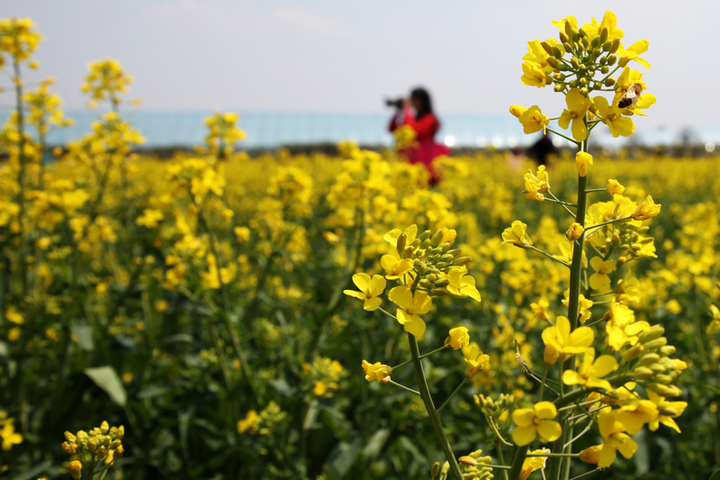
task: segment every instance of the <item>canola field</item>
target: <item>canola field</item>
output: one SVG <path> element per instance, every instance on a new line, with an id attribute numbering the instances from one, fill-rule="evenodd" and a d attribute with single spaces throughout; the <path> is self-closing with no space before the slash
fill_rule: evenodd
<path id="1" fill-rule="evenodd" d="M 237 114 L 219 113 L 207 119 L 207 144 L 168 160 L 134 152 L 143 136 L 123 119 L 128 78 L 116 61 L 92 63 L 85 87 L 91 102 L 109 105 L 87 136 L 52 152 L 52 162 L 44 162 L 46 130 L 67 124 L 48 82 L 26 90 L 15 68 L 18 107 L 0 135 L 0 478 L 357 479 L 452 478 L 457 470 L 467 479 L 592 478 L 706 479 L 720 464 L 719 399 L 720 274 L 720 157 L 682 158 L 648 154 L 591 155 L 580 139 L 581 154 L 562 152 L 546 167 L 509 162 L 510 153 L 489 151 L 439 160 L 443 181 L 430 189 L 425 168 L 406 163 L 396 151 L 371 152 L 345 142 L 337 155 L 291 155 L 285 150 L 252 158 L 237 149 Z M 3 44 L 6 68 L 32 67 L 33 25 L 4 19 L 0 31 L 16 32 L 19 44 Z M 515 109 L 521 122 L 547 124 L 541 113 L 522 122 L 527 109 Z M 569 26 L 568 45 L 579 34 Z"/>

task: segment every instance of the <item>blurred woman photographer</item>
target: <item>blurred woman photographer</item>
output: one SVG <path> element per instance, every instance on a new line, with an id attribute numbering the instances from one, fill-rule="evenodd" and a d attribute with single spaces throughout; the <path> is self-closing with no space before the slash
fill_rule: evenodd
<path id="1" fill-rule="evenodd" d="M 412 91 L 409 99 L 404 99 L 387 103 L 396 106 L 397 111 L 391 120 L 388 128 L 391 133 L 403 125 L 409 126 L 416 133 L 415 144 L 411 147 L 403 149 L 400 153 L 408 159 L 409 163 L 414 164 L 420 163 L 424 165 L 430 176 L 430 185 L 436 185 L 440 179 L 439 173 L 433 164 L 434 159 L 440 156 L 450 154 L 449 148 L 434 141 L 434 137 L 440 128 L 440 124 L 433 111 L 430 95 L 424 88 L 417 88 Z"/>

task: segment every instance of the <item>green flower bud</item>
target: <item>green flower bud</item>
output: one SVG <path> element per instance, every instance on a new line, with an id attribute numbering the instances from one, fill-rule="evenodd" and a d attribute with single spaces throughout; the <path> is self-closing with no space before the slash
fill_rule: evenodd
<path id="1" fill-rule="evenodd" d="M 547 60 L 547 62 L 550 66 L 554 68 L 558 68 L 560 66 L 561 62 L 555 58 L 553 57 L 549 57 Z"/>
<path id="2" fill-rule="evenodd" d="M 585 96 L 587 97 L 589 93 L 589 89 L 587 87 L 583 87 L 580 89 L 580 93 Z"/>
<path id="3" fill-rule="evenodd" d="M 562 84 L 558 84 L 554 86 L 554 91 L 560 93 L 558 92 L 562 92 L 564 90 L 564 86 Z"/>
<path id="4" fill-rule="evenodd" d="M 431 243 L 433 247 L 438 247 L 442 239 L 444 231 L 444 229 L 440 229 L 432 236 Z"/>
<path id="5" fill-rule="evenodd" d="M 466 265 L 471 262 L 473 261 L 472 257 L 468 256 L 463 256 L 455 258 L 452 262 L 452 266 L 461 266 Z"/>
<path id="6" fill-rule="evenodd" d="M 429 238 L 431 238 L 430 237 L 432 233 L 430 230 L 426 229 L 426 230 L 422 232 L 422 233 L 418 238 L 421 242 Z"/>
<path id="7" fill-rule="evenodd" d="M 407 235 L 405 233 L 401 233 L 397 241 L 397 246 L 396 248 L 399 254 L 402 256 L 403 251 L 405 248 L 407 239 Z"/>
<path id="8" fill-rule="evenodd" d="M 672 355 L 676 352 L 676 348 L 672 345 L 666 345 L 662 347 L 659 349 L 661 355 L 668 356 Z"/>
<path id="9" fill-rule="evenodd" d="M 609 50 L 609 53 L 614 54 L 616 53 L 620 45 L 620 39 L 614 39 Z M 612 65 L 612 63 L 609 64 Z"/>
<path id="10" fill-rule="evenodd" d="M 660 357 L 658 354 L 654 353 L 647 353 L 639 358 L 637 365 L 648 366 L 660 362 Z"/>
<path id="11" fill-rule="evenodd" d="M 624 360 L 628 361 L 636 358 L 640 356 L 644 351 L 644 347 L 641 345 L 635 345 L 635 346 L 626 351 L 622 356 Z"/>
<path id="12" fill-rule="evenodd" d="M 438 297 L 445 296 L 449 294 L 448 290 L 445 288 L 432 288 L 434 289 L 430 290 L 430 295 L 434 297 Z"/>
<path id="13" fill-rule="evenodd" d="M 421 243 L 420 248 L 421 249 L 425 250 L 428 249 L 431 245 L 431 241 L 428 239 L 426 239 Z"/>
<path id="14" fill-rule="evenodd" d="M 653 378 L 656 382 L 667 385 L 671 384 L 673 380 L 672 376 L 660 374 L 656 374 Z"/>
<path id="15" fill-rule="evenodd" d="M 439 462 L 435 462 L 432 467 L 431 470 L 431 478 L 435 478 L 438 474 L 440 470 L 440 464 Z"/>
<path id="16" fill-rule="evenodd" d="M 643 380 L 651 377 L 653 374 L 652 370 L 646 367 L 635 367 L 637 368 L 633 369 L 632 374 L 637 380 Z"/>
<path id="17" fill-rule="evenodd" d="M 650 365 L 649 364 L 648 368 L 657 374 L 663 373 L 666 371 L 666 367 L 663 364 L 659 363 L 654 363 Z"/>
<path id="18" fill-rule="evenodd" d="M 653 391 L 661 396 L 668 398 L 676 397 L 682 395 L 682 390 L 677 387 L 673 385 L 666 385 L 658 383 L 646 383 L 645 386 L 646 388 Z"/>
<path id="19" fill-rule="evenodd" d="M 609 31 L 607 27 L 603 27 L 603 28 L 600 33 L 599 39 L 599 43 L 600 43 L 604 44 L 607 40 L 609 35 Z"/>
<path id="20" fill-rule="evenodd" d="M 560 43 L 567 43 L 569 39 L 567 34 L 565 32 L 561 31 L 560 31 L 559 35 Z"/>
<path id="21" fill-rule="evenodd" d="M 77 437 L 68 431 L 67 430 L 64 434 L 65 437 L 68 441 L 69 442 L 73 443 L 77 441 Z"/>
<path id="22" fill-rule="evenodd" d="M 650 329 L 645 331 L 638 334 L 638 341 L 641 343 L 645 343 L 651 340 L 653 340 L 662 336 L 665 330 L 661 325 L 653 325 Z"/>
<path id="23" fill-rule="evenodd" d="M 446 287 L 448 284 L 449 286 L 449 280 L 446 278 L 441 278 L 434 283 L 435 287 Z"/>
<path id="24" fill-rule="evenodd" d="M 673 408 L 659 405 L 658 408 L 659 413 L 663 416 L 676 417 L 680 415 L 678 411 Z"/>
<path id="25" fill-rule="evenodd" d="M 605 66 L 602 66 L 600 70 L 601 72 L 601 74 L 605 74 L 609 73 L 609 67 Z"/>
<path id="26" fill-rule="evenodd" d="M 655 339 L 648 342 L 644 342 L 644 346 L 647 350 L 651 350 L 658 349 L 663 346 L 667 344 L 667 338 L 665 337 L 661 337 Z"/>
<path id="27" fill-rule="evenodd" d="M 109 430 L 110 429 L 109 425 L 107 421 L 104 421 L 101 423 L 100 430 L 102 434 L 106 434 Z"/>
<path id="28" fill-rule="evenodd" d="M 614 78 L 610 77 L 611 78 L 607 78 L 604 82 L 604 84 L 606 87 L 610 87 L 614 85 L 616 81 Z"/>
<path id="29" fill-rule="evenodd" d="M 418 287 L 419 286 L 424 289 L 426 289 L 430 288 L 432 284 L 426 278 L 422 278 L 418 283 Z"/>
<path id="30" fill-rule="evenodd" d="M 610 66 L 614 65 L 617 60 L 617 59 L 616 55 L 613 54 L 608 56 L 608 65 Z"/>

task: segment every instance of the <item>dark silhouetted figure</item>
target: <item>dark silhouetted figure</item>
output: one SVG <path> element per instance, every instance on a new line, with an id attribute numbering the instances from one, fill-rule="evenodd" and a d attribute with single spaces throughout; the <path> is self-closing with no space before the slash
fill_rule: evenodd
<path id="1" fill-rule="evenodd" d="M 553 143 L 548 133 L 544 133 L 538 141 L 528 148 L 527 155 L 536 161 L 538 165 L 547 165 L 547 160 L 549 155 L 558 153 L 558 150 Z"/>

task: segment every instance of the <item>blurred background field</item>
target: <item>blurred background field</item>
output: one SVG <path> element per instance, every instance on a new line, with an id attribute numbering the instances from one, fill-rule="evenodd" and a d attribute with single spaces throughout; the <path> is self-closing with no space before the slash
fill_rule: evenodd
<path id="1" fill-rule="evenodd" d="M 27 229 L 29 256 L 23 271 L 12 243 L 17 227 L 10 212 L 3 213 L 4 262 L 2 298 L 6 319 L 0 328 L 2 404 L 25 440 L 1 455 L 11 479 L 37 468 L 49 476 L 63 468 L 62 432 L 105 421 L 126 426 L 125 453 L 110 473 L 113 478 L 298 478 L 409 478 L 427 474 L 427 455 L 440 458 L 420 405 L 403 391 L 363 380 L 361 359 L 403 359 L 402 332 L 381 316 L 360 310 L 340 293 L 355 268 L 377 272 L 379 256 L 390 251 L 381 236 L 391 229 L 415 223 L 421 228 L 457 228 L 459 245 L 475 258 L 469 272 L 476 278 L 483 301 L 439 302 L 423 343 L 428 350 L 441 344 L 449 327 L 463 323 L 491 358 L 492 370 L 479 374 L 444 414 L 451 438 L 462 449 L 491 449 L 492 441 L 471 395 L 534 390 L 513 359 L 517 339 L 529 363 L 542 362 L 541 321 L 533 315 L 531 304 L 544 299 L 556 307 L 564 289 L 557 264 L 540 256 L 501 244 L 500 233 L 515 217 L 539 228 L 530 237 L 556 255 L 565 222 L 561 210 L 522 198 L 522 174 L 529 163 L 516 170 L 509 168 L 505 151 L 446 159 L 443 181 L 435 191 L 423 187 L 425 170 L 396 161 L 394 154 L 354 153 L 346 156 L 267 154 L 252 159 L 238 152 L 219 165 L 181 155 L 168 161 L 133 155 L 111 168 L 107 182 L 100 186 L 86 164 L 70 154 L 46 166 L 45 190 L 29 194 Z M 642 198 L 650 187 L 664 210 L 652 223 L 658 256 L 617 272 L 619 279 L 634 271 L 644 300 L 633 305 L 639 318 L 664 325 L 670 342 L 689 366 L 680 383 L 689 406 L 678 421 L 682 434 L 666 429 L 651 437 L 636 436 L 641 449 L 634 458 L 609 471 L 607 478 L 704 478 L 718 462 L 718 319 L 713 320 L 709 305 L 718 299 L 718 157 L 697 159 L 650 156 L 611 159 L 600 156 L 592 173 L 599 185 L 621 176 L 631 198 Z M 464 370 L 461 360 L 449 354 L 427 373 L 439 397 L 451 391 Z M 549 168 L 553 189 L 561 194 L 576 172 L 569 158 L 558 158 Z M 108 379 L 93 381 L 86 369 L 107 366 Z M 4 195 L 11 193 L 9 166 L 3 166 Z M 593 310 L 593 318 L 604 315 L 601 305 Z M 398 372 L 399 381 L 413 372 Z"/>

